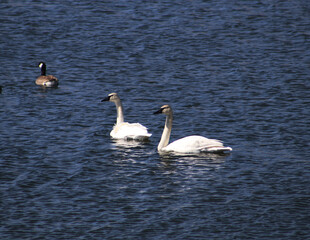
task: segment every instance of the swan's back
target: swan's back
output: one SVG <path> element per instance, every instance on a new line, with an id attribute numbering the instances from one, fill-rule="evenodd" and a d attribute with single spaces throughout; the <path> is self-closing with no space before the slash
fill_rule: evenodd
<path id="1" fill-rule="evenodd" d="M 117 139 L 128 139 L 141 140 L 145 140 L 149 138 L 152 134 L 148 133 L 147 128 L 145 127 L 139 123 L 133 123 L 124 122 L 114 125 L 113 129 L 110 134 L 112 138 Z"/>
<path id="2" fill-rule="evenodd" d="M 201 136 L 197 136 L 193 135 L 194 136 L 190 136 L 182 138 L 171 143 L 167 146 L 162 149 L 162 151 L 174 152 L 185 153 L 193 153 L 208 152 L 213 153 L 224 152 L 228 152 L 232 150 L 230 147 L 224 147 L 222 142 L 218 140 L 214 139 L 209 139 Z"/>

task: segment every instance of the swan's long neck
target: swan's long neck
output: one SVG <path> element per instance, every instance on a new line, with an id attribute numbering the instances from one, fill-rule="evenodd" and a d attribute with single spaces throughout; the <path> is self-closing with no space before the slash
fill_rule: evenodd
<path id="1" fill-rule="evenodd" d="M 118 101 L 115 101 L 117 113 L 117 119 L 116 124 L 118 124 L 124 122 L 123 108 L 122 104 L 120 100 L 116 100 Z"/>
<path id="2" fill-rule="evenodd" d="M 160 150 L 168 145 L 172 128 L 173 115 L 172 112 L 168 114 L 166 118 L 164 129 L 162 134 L 161 139 L 158 145 L 158 151 L 160 151 Z"/>

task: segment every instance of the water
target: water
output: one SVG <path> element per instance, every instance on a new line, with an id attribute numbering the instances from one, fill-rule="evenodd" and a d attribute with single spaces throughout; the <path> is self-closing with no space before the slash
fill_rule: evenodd
<path id="1" fill-rule="evenodd" d="M 1 84 L 3 89 L 0 99 L 0 174 L 1 210 L 0 239 L 310 239 L 310 165 L 309 161 L 310 45 L 310 4 L 305 1 L 155 1 L 83 1 L 54 1 L 47 4 L 42 1 L 6 1 L 0 5 Z M 164 116 L 151 114 L 164 104 L 173 105 L 175 116 L 171 140 L 175 140 L 187 135 L 197 134 L 222 140 L 235 150 L 228 156 L 205 155 L 197 156 L 160 156 L 156 150 L 164 122 Z M 112 141 L 108 135 L 117 117 L 113 104 L 100 102 L 109 92 L 118 92 L 125 108 L 125 120 L 145 124 L 153 135 L 150 142 L 144 144 Z M 36 65 L 41 61 L 47 62 L 47 72 L 60 78 L 59 88 L 45 90 L 33 84 L 41 70 Z"/>

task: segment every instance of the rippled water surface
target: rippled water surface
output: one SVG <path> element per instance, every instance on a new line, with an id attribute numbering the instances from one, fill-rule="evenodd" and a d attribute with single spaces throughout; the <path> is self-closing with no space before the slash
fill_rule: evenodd
<path id="1" fill-rule="evenodd" d="M 306 1 L 202 1 L 86 1 L 16 1 L 3 1 L 0 6 L 0 68 L 2 91 L 0 95 L 0 208 L 0 239 L 310 239 L 310 156 L 309 152 L 310 98 L 310 4 Z M 193 156 L 159 156 L 156 147 L 161 135 L 165 117 L 151 114 L 164 104 L 170 104 L 174 110 L 174 122 L 171 140 L 194 134 L 220 139 L 234 151 L 226 156 L 209 155 Z M 148 143 L 113 141 L 108 137 L 116 118 L 115 105 L 100 100 L 111 92 L 118 92 L 123 102 L 126 121 L 143 123 L 153 135 Z M 42 89 L 33 83 L 41 71 L 36 65 L 41 61 L 47 62 L 47 73 L 59 77 L 60 85 L 55 89 Z"/>

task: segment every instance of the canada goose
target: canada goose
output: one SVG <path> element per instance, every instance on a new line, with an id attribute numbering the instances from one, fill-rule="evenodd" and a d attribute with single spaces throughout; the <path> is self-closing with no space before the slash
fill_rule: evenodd
<path id="1" fill-rule="evenodd" d="M 40 62 L 38 66 L 41 68 L 41 76 L 39 76 L 36 80 L 36 84 L 39 85 L 47 87 L 57 87 L 59 82 L 57 78 L 56 77 L 52 75 L 47 75 L 46 77 L 46 64 L 44 62 Z"/>
<path id="2" fill-rule="evenodd" d="M 164 105 L 157 111 L 153 114 L 159 114 L 161 113 L 167 115 L 166 120 L 163 132 L 159 143 L 157 148 L 159 152 L 164 152 L 187 153 L 199 153 L 203 152 L 208 153 L 218 153 L 229 152 L 233 149 L 229 147 L 224 147 L 221 141 L 214 139 L 210 139 L 200 136 L 195 135 L 182 138 L 173 142 L 169 144 L 169 140 L 172 128 L 173 114 L 172 108 L 168 105 Z"/>
<path id="3" fill-rule="evenodd" d="M 147 128 L 142 125 L 139 123 L 132 123 L 124 122 L 123 108 L 122 105 L 121 101 L 117 93 L 110 93 L 107 97 L 102 100 L 102 102 L 105 101 L 115 102 L 117 113 L 117 118 L 116 123 L 110 133 L 110 136 L 115 139 L 135 140 L 139 140 L 141 141 L 149 139 L 149 138 L 152 134 L 148 133 Z"/>
<path id="4" fill-rule="evenodd" d="M 0 86 L 0 95 L 2 92 L 2 86 Z"/>

